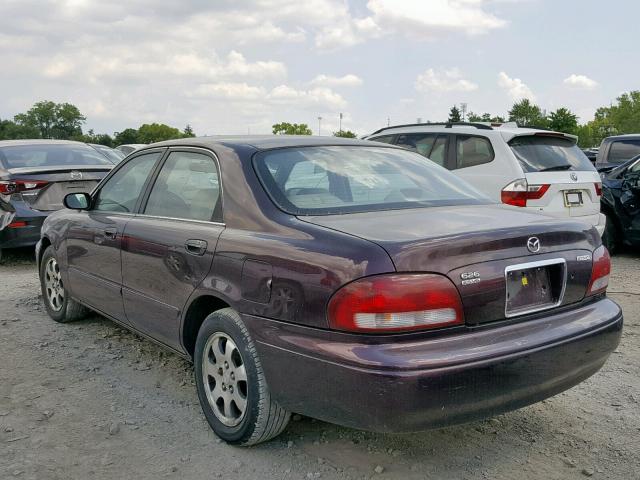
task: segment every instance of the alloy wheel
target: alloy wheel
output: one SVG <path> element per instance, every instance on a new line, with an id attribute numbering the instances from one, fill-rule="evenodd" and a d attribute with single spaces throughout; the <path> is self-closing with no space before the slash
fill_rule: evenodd
<path id="1" fill-rule="evenodd" d="M 247 405 L 247 395 L 248 391 L 247 376 L 243 359 L 237 346 L 230 336 L 220 331 L 211 335 L 206 344 L 202 358 L 202 368 L 203 382 L 208 401 L 214 413 L 220 422 L 229 427 L 233 427 L 239 424 L 245 416 Z"/>
<path id="2" fill-rule="evenodd" d="M 57 312 L 63 308 L 65 295 L 64 287 L 59 266 L 55 258 L 52 257 L 47 260 L 45 267 L 45 284 L 47 300 L 52 309 Z"/>

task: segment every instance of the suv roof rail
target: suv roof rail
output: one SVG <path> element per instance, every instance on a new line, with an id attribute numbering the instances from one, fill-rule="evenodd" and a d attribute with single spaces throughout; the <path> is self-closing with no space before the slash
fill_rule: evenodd
<path id="1" fill-rule="evenodd" d="M 478 129 L 487 130 L 493 130 L 492 126 L 488 124 L 475 122 L 435 122 L 431 123 L 418 123 L 397 125 L 384 127 L 370 134 L 370 135 L 374 135 L 382 132 L 386 130 L 394 128 L 398 128 L 418 126 L 445 126 L 445 128 L 451 128 L 455 126 L 467 126 L 474 127 Z"/>

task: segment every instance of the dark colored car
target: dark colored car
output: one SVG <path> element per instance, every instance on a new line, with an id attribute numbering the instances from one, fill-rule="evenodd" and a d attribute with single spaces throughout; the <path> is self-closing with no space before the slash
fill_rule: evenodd
<path id="1" fill-rule="evenodd" d="M 52 140 L 10 140 L 0 142 L 0 258 L 3 249 L 34 246 L 40 238 L 40 229 L 43 221 L 50 213 L 63 207 L 63 199 L 68 192 L 89 191 L 113 168 L 113 163 L 84 143 Z"/>
<path id="2" fill-rule="evenodd" d="M 640 246 L 640 154 L 629 161 L 607 173 L 601 174 L 603 190 L 601 205 L 602 212 L 606 215 L 607 221 L 603 241 L 613 254 L 621 245 Z"/>
<path id="3" fill-rule="evenodd" d="M 597 149 L 582 149 L 582 151 L 589 160 L 594 164 L 596 163 L 598 151 Z"/>
<path id="4" fill-rule="evenodd" d="M 102 154 L 114 164 L 116 164 L 126 157 L 125 153 L 119 150 L 114 149 L 104 145 L 98 144 L 88 144 L 97 151 Z"/>
<path id="5" fill-rule="evenodd" d="M 61 322 L 83 317 L 87 307 L 194 360 L 197 390 L 205 416 L 216 434 L 230 443 L 250 445 L 273 438 L 285 428 L 291 411 L 354 428 L 386 432 L 406 432 L 470 421 L 528 405 L 572 387 L 598 371 L 619 342 L 623 321 L 621 309 L 605 295 L 611 262 L 596 230 L 580 222 L 566 222 L 492 203 L 450 172 L 417 154 L 393 146 L 336 138 L 274 136 L 184 139 L 165 142 L 137 150 L 114 169 L 91 195 L 78 193 L 66 197 L 66 209 L 47 218 L 37 252 L 44 301 L 50 317 Z"/>
<path id="6" fill-rule="evenodd" d="M 598 171 L 605 172 L 609 171 L 619 166 L 634 157 L 640 154 L 640 134 L 629 134 L 607 137 L 602 141 L 598 151 L 595 166 Z"/>

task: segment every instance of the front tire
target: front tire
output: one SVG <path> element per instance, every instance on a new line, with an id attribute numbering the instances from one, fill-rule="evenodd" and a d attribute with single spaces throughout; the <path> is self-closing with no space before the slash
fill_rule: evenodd
<path id="1" fill-rule="evenodd" d="M 57 322 L 64 323 L 81 319 L 88 314 L 88 309 L 77 302 L 70 297 L 65 287 L 61 274 L 60 268 L 53 247 L 49 245 L 43 254 L 40 266 L 40 279 L 42 294 L 47 312 L 51 318 Z"/>
<path id="2" fill-rule="evenodd" d="M 198 334 L 194 355 L 196 385 L 201 406 L 209 424 L 215 433 L 227 443 L 248 446 L 264 442 L 278 435 L 286 428 L 291 414 L 276 403 L 271 398 L 259 357 L 249 333 L 237 312 L 229 307 L 210 314 L 203 323 Z"/>

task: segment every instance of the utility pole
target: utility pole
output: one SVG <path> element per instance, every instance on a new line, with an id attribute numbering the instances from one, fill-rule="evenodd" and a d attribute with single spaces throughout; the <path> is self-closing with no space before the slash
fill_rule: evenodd
<path id="1" fill-rule="evenodd" d="M 318 136 L 322 135 L 321 134 L 321 125 L 322 117 L 320 116 L 316 117 L 318 118 Z"/>
<path id="2" fill-rule="evenodd" d="M 343 114 L 341 113 L 339 113 L 339 132 L 342 132 L 342 124 Z"/>
<path id="3" fill-rule="evenodd" d="M 387 127 L 391 126 L 390 125 L 390 117 L 388 117 L 387 120 Z"/>
<path id="4" fill-rule="evenodd" d="M 460 104 L 461 108 L 462 118 L 462 122 L 465 122 L 466 120 L 467 104 L 468 103 L 462 103 Z"/>

